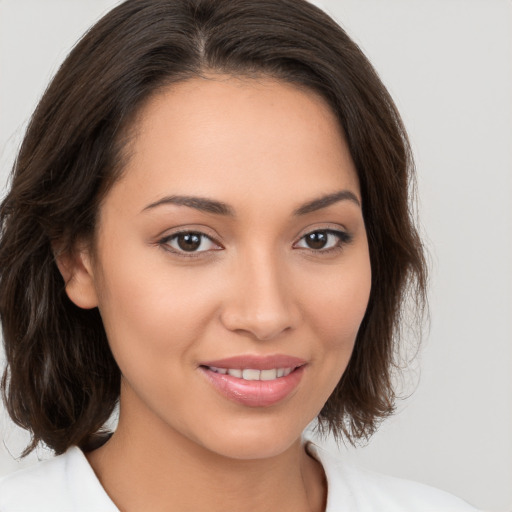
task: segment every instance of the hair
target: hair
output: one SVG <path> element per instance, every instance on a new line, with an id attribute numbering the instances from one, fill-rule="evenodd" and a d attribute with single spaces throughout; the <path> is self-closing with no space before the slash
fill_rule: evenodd
<path id="1" fill-rule="evenodd" d="M 362 51 L 324 11 L 302 0 L 128 0 L 109 12 L 83 36 L 60 67 L 33 114 L 12 171 L 10 189 L 0 207 L 0 311 L 7 364 L 1 383 L 4 402 L 12 420 L 32 434 L 24 456 L 42 442 L 59 454 L 74 444 L 86 450 L 94 447 L 119 398 L 121 373 L 112 355 L 99 312 L 77 308 L 66 295 L 65 284 L 55 262 L 54 247 L 71 252 L 79 239 L 93 239 L 100 202 L 122 173 L 129 130 L 144 103 L 161 88 L 207 74 L 274 78 L 315 92 L 327 101 L 340 122 L 358 173 L 372 269 L 372 283 L 369 301 L 347 369 L 318 416 L 319 429 L 354 443 L 371 437 L 382 419 L 393 413 L 396 395 L 392 385 L 403 310 L 409 296 L 419 312 L 425 304 L 426 265 L 410 201 L 414 183 L 413 161 L 405 129 L 392 99 Z"/>

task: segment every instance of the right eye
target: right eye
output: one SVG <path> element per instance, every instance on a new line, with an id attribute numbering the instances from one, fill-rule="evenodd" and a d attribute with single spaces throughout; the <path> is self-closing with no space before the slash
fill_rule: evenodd
<path id="1" fill-rule="evenodd" d="M 191 256 L 194 254 L 214 250 L 219 250 L 222 248 L 208 236 L 201 232 L 187 231 L 175 233 L 162 239 L 159 243 L 166 249 L 184 256 Z"/>
<path id="2" fill-rule="evenodd" d="M 331 229 L 317 229 L 306 234 L 296 243 L 294 247 L 313 251 L 319 254 L 331 253 L 342 250 L 345 245 L 351 242 L 352 238 L 351 235 L 344 231 Z"/>

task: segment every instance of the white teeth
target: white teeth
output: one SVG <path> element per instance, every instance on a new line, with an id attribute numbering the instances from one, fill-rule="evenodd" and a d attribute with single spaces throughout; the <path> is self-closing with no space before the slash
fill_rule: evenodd
<path id="1" fill-rule="evenodd" d="M 277 374 L 278 370 L 276 369 L 271 369 L 269 370 L 261 370 L 261 373 L 260 380 L 273 380 L 277 378 Z"/>
<path id="2" fill-rule="evenodd" d="M 250 381 L 260 380 L 265 381 L 275 380 L 277 378 L 285 377 L 291 373 L 295 368 L 280 368 L 263 370 L 251 369 L 229 369 L 210 366 L 209 369 L 214 372 L 221 374 L 227 374 L 234 377 Z"/>
<path id="3" fill-rule="evenodd" d="M 260 376 L 261 374 L 260 370 L 250 369 L 244 369 L 243 371 L 242 378 L 245 380 L 260 380 Z"/>

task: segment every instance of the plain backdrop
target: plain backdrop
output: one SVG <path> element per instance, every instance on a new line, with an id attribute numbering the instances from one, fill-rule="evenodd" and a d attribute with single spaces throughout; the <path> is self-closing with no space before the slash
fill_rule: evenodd
<path id="1" fill-rule="evenodd" d="M 512 200 L 512 2 L 508 0 L 321 0 L 315 2 L 336 18 L 367 54 L 395 99 L 411 136 L 418 168 L 421 228 L 431 255 L 431 325 L 417 359 L 403 379 L 403 392 L 413 395 L 399 403 L 399 413 L 385 423 L 367 447 L 352 450 L 326 440 L 325 445 L 359 465 L 398 476 L 418 480 L 447 490 L 483 509 L 493 511 L 512 511 Z M 110 0 L 0 0 L 0 163 L 2 191 L 29 116 L 50 79 L 74 43 L 89 26 L 118 2 Z M 16 459 L 28 438 L 0 412 L 0 475 L 50 456 L 43 449 L 19 463 Z"/>

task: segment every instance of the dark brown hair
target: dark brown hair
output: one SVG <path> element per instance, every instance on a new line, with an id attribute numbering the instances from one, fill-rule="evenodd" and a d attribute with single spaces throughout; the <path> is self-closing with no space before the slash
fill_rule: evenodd
<path id="1" fill-rule="evenodd" d="M 69 300 L 51 248 L 57 246 L 71 252 L 77 240 L 93 236 L 99 204 L 122 171 L 123 149 L 130 124 L 145 101 L 159 88 L 208 73 L 225 73 L 237 76 L 269 76 L 315 91 L 328 102 L 343 128 L 359 177 L 372 266 L 372 285 L 370 299 L 347 370 L 319 415 L 320 428 L 353 441 L 370 437 L 381 419 L 393 412 L 395 397 L 392 385 L 392 373 L 404 302 L 410 290 L 421 310 L 426 280 L 424 257 L 410 209 L 412 160 L 406 134 L 392 99 L 360 49 L 327 14 L 303 0 L 128 0 L 103 17 L 76 45 L 48 87 L 32 118 L 13 169 L 11 187 L 0 208 L 0 310 L 7 362 L 2 381 L 3 398 L 13 422 L 30 431 L 32 438 L 27 454 L 41 441 L 60 454 L 73 444 L 88 450 L 119 399 L 120 372 L 112 356 L 98 309 L 82 310 Z"/>

